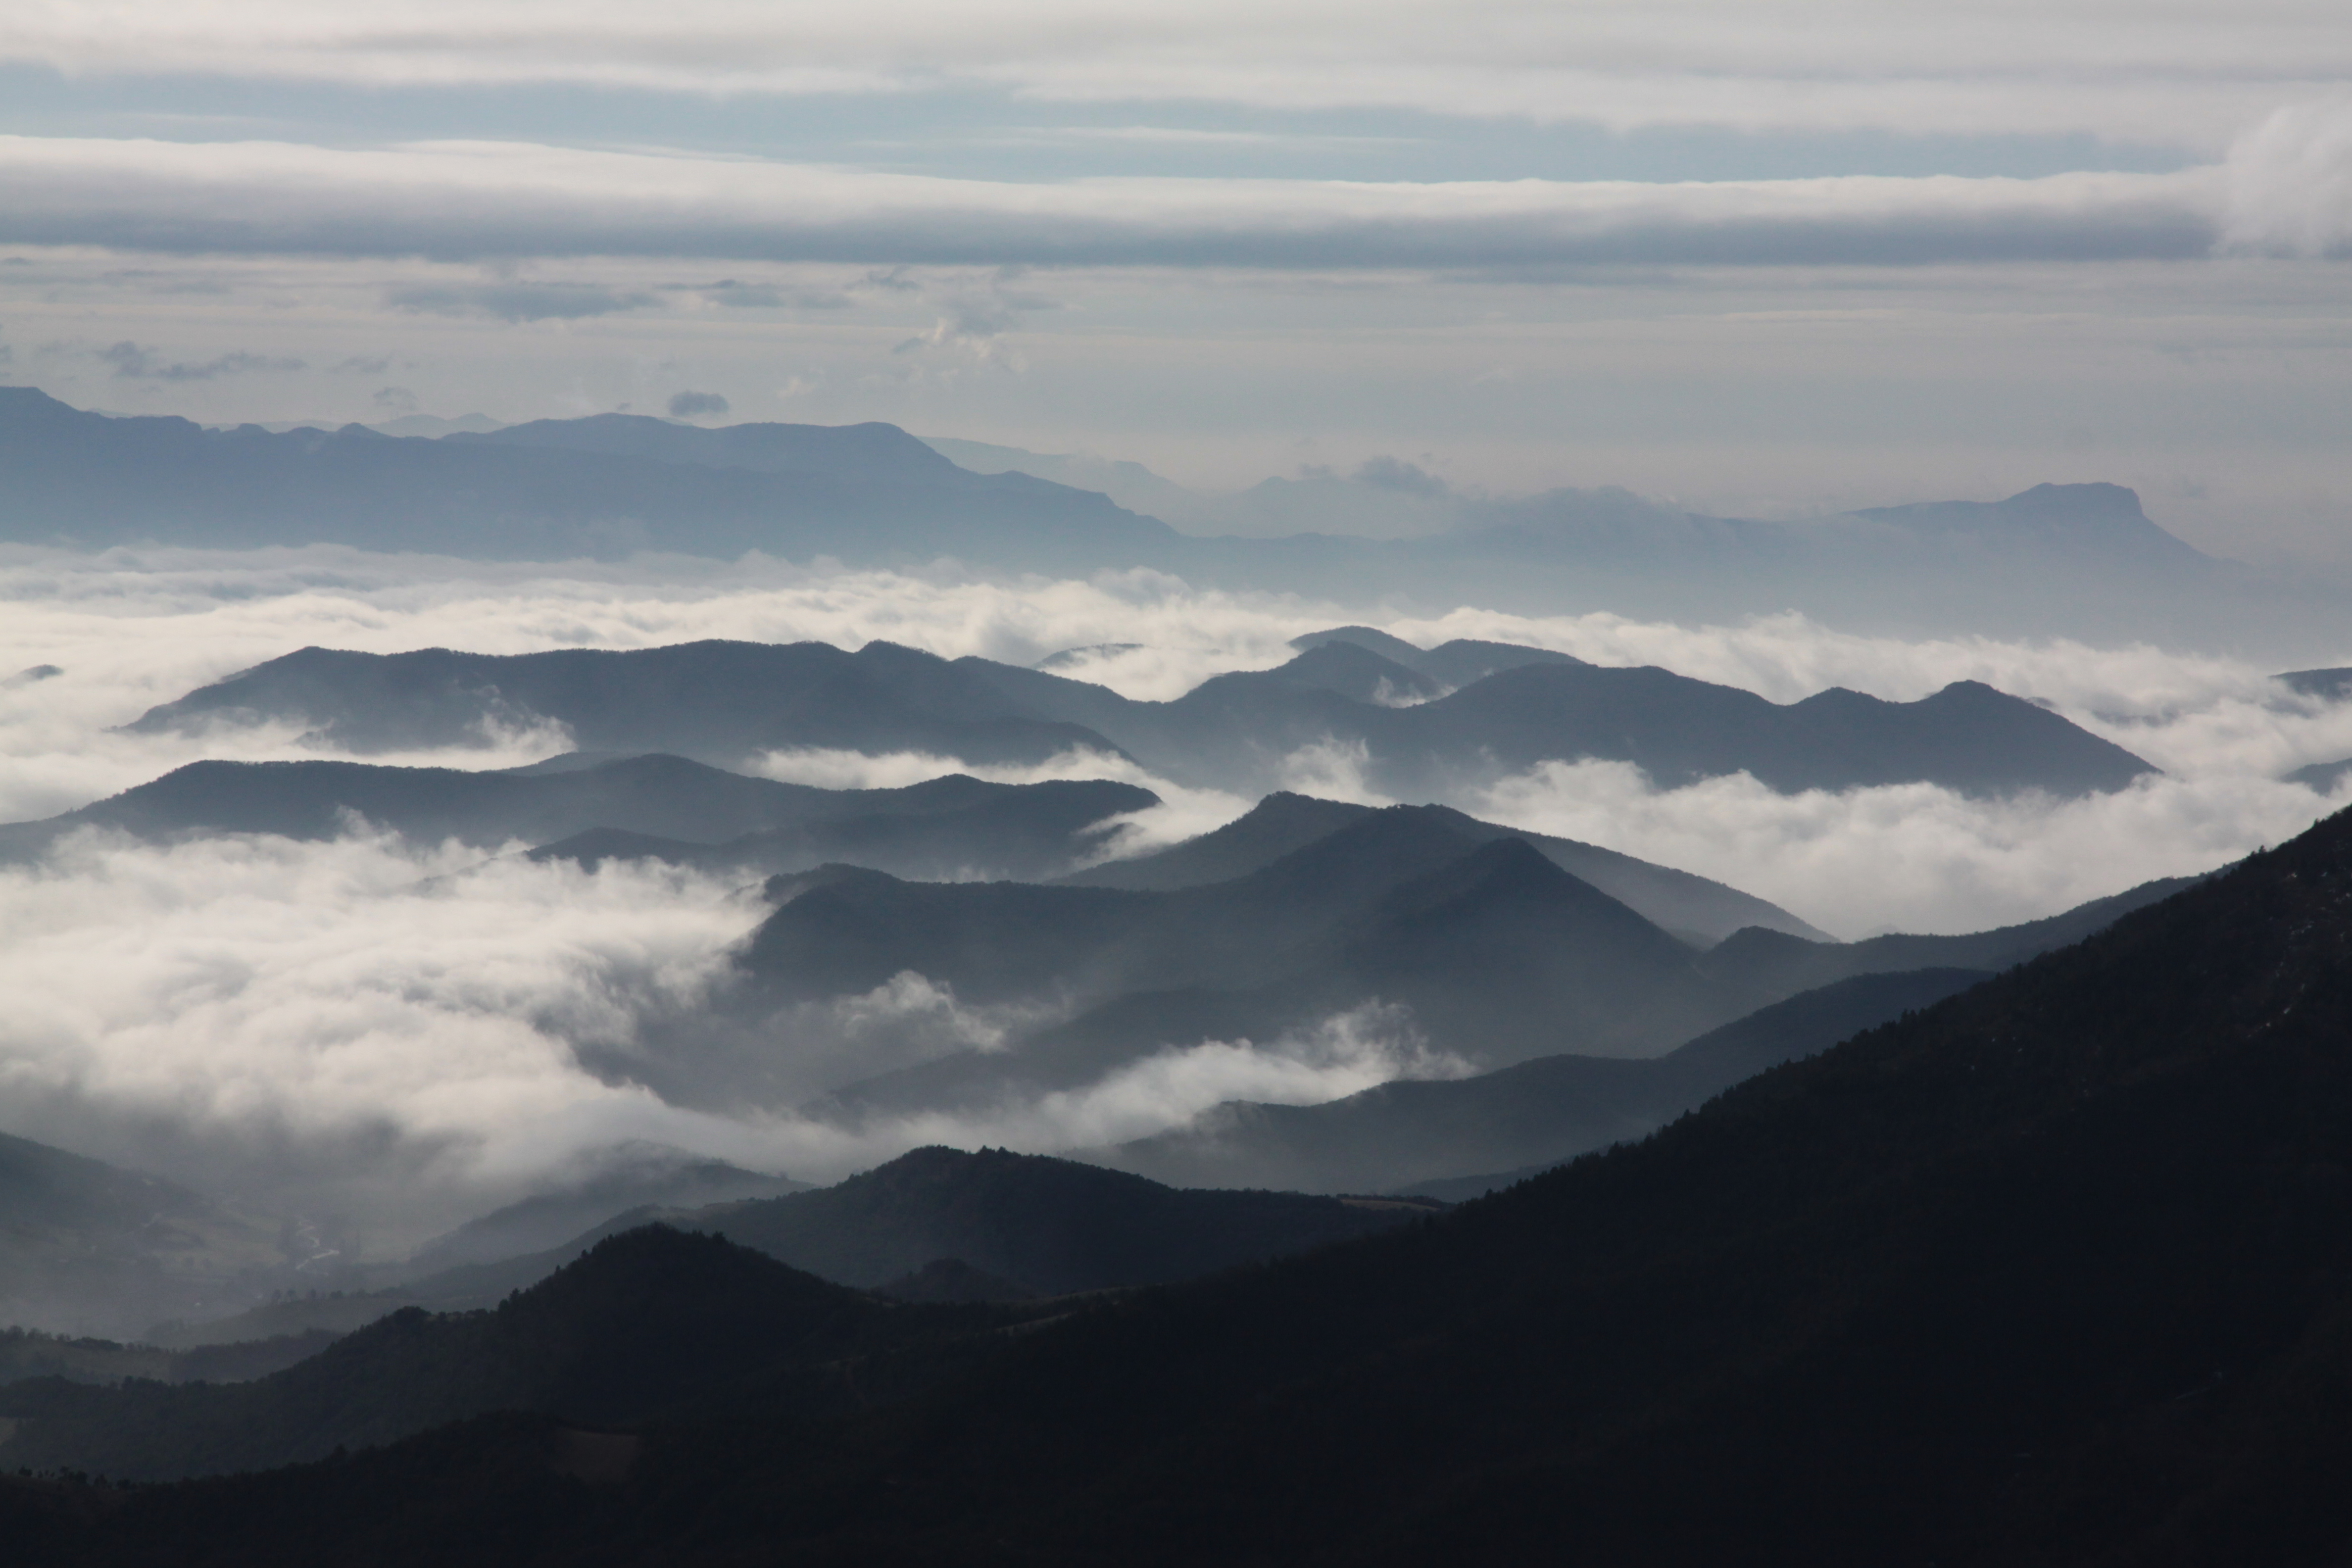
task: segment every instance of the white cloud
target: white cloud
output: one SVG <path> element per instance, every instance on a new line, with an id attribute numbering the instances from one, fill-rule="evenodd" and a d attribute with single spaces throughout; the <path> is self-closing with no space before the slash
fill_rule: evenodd
<path id="1" fill-rule="evenodd" d="M 1423 184 L 1112 177 L 1026 184 L 690 155 L 455 141 L 359 150 L 261 142 L 196 143 L 0 136 L 0 240 L 161 251 L 482 258 L 593 255 L 860 262 L 1349 268 L 1511 267 L 1591 264 L 1852 264 L 2195 258 L 2211 249 L 2223 195 L 2221 175 L 2205 168 L 2168 174 L 2074 173 L 2033 179 L 1861 176 L 1683 184 L 1524 180 Z M 434 294 L 432 307 L 578 311 L 585 297 L 547 301 L 544 288 L 505 305 Z"/>
<path id="2" fill-rule="evenodd" d="M 646 1090 L 604 1085 L 579 1066 L 574 1046 L 628 1041 L 644 1013 L 692 1006 L 759 911 L 722 883 L 658 869 L 612 867 L 599 873 L 360 837 L 328 845 L 242 837 L 161 849 L 79 835 L 39 868 L 0 870 L 0 977 L 12 1000 L 0 1029 L 0 1097 L 9 1131 L 171 1173 L 287 1209 L 333 1213 L 377 1230 L 431 1226 L 586 1147 L 634 1138 L 750 1155 L 751 1142 L 709 1117 L 666 1105 Z"/>
<path id="3" fill-rule="evenodd" d="M 1034 1153 L 1101 1147 L 1165 1131 L 1228 1100 L 1284 1104 L 1318 1104 L 1400 1079 L 1459 1079 L 1475 1070 L 1458 1057 L 1431 1049 L 1407 1010 L 1373 1001 L 1260 1044 L 1247 1039 L 1171 1044 L 1077 1089 L 1057 1091 L 983 1112 L 917 1115 L 861 1129 L 858 1138 L 869 1147 L 898 1149 L 939 1142 L 962 1146 L 1000 1145 Z"/>
<path id="4" fill-rule="evenodd" d="M 2078 131 L 2163 142 L 2225 139 L 2231 129 L 2284 97 L 2352 74 L 2339 12 L 2312 0 L 2251 0 L 2229 7 L 2087 0 L 1958 7 L 1918 0 L 1587 0 L 1571 6 L 1530 0 L 1186 0 L 1106 6 L 1072 0 L 1027 0 L 983 7 L 926 0 L 845 7 L 792 0 L 749 7 L 725 0 L 684 0 L 656 12 L 607 1 L 490 0 L 323 7 L 280 0 L 196 6 L 160 0 L 14 8 L 0 25 L 0 57 L 82 75 L 142 71 L 441 88 L 547 81 L 710 95 L 874 92 L 992 87 L 1042 100 L 1203 100 L 1279 108 L 1388 108 L 1465 116 L 1591 120 L 1612 126 L 1727 124 L 1748 128 L 1885 126 L 1912 131 Z"/>
<path id="5" fill-rule="evenodd" d="M 2287 107 L 2270 115 L 2234 143 L 2229 157 L 2229 203 L 2223 226 L 2231 246 L 2255 252 L 2339 259 L 2352 254 L 2352 98 Z"/>
<path id="6" fill-rule="evenodd" d="M 1087 865 L 1146 854 L 1220 827 L 1247 811 L 1254 803 L 1249 797 L 1221 790 L 1181 785 L 1159 777 L 1127 758 L 1076 748 L 1031 764 L 987 764 L 918 752 L 869 753 L 811 748 L 768 752 L 751 761 L 751 771 L 780 781 L 834 789 L 896 788 L 958 773 L 998 783 L 1025 784 L 1056 780 L 1109 780 L 1146 788 L 1161 797 L 1158 805 L 1109 817 L 1088 831 L 1097 835 Z M 1305 788 L 1330 771 L 1318 766 L 1324 748 L 1313 748 L 1291 787 Z M 1362 789 L 1359 779 L 1353 794 L 1334 794 L 1329 797 L 1357 799 Z M 1360 772 L 1363 759 L 1358 754 L 1352 763 Z"/>
<path id="7" fill-rule="evenodd" d="M 1928 784 L 1782 795 L 1742 774 L 1661 792 L 1628 763 L 1549 763 L 1494 786 L 1471 804 L 1489 818 L 1594 843 L 1703 873 L 1774 901 L 1849 940 L 1888 931 L 1958 933 L 2036 919 L 2153 879 L 2206 871 L 2300 833 L 2328 810 L 2352 804 L 2352 780 L 2326 802 L 2303 786 L 2242 774 L 2147 780 L 2117 794 L 2080 800 L 1972 800 Z"/>
<path id="8" fill-rule="evenodd" d="M 934 1140 L 1048 1151 L 1146 1136 L 1223 1100 L 1321 1100 L 1396 1077 L 1450 1073 L 1397 1015 L 1375 1009 L 1276 1041 L 1180 1041 L 1097 1084 L 980 1113 L 831 1127 L 790 1111 L 834 1085 L 961 1048 L 994 1048 L 1065 1005 L 1054 996 L 978 1008 L 913 973 L 863 995 L 758 1013 L 728 985 L 728 954 L 762 911 L 727 882 L 637 865 L 583 871 L 361 835 L 331 844 L 241 837 L 163 847 L 79 837 L 46 866 L 0 870 L 0 1121 L 6 1129 L 364 1229 L 375 1256 L 521 1193 L 593 1150 L 635 1138 L 824 1179 Z M 1848 935 L 1885 927 L 1954 931 L 2042 915 L 2150 877 L 2210 868 L 2347 803 L 2273 781 L 2287 766 L 2352 754 L 2352 708 L 2293 698 L 2245 664 L 2139 647 L 1845 637 L 1793 617 L 1694 628 L 1602 616 L 1526 618 L 1472 611 L 1408 621 L 1356 607 L 1202 592 L 1150 574 L 1066 583 L 967 583 L 902 574 L 681 562 L 550 568 L 370 557 L 345 551 L 68 553 L 0 552 L 0 670 L 56 664 L 62 675 L 0 682 L 0 801 L 23 816 L 60 808 L 201 755 L 310 755 L 291 733 L 232 730 L 167 741 L 99 732 L 205 679 L 307 643 L 372 648 L 636 647 L 711 636 L 860 644 L 869 637 L 1025 663 L 1057 648 L 1142 641 L 1088 669 L 1139 696 L 1168 696 L 1218 670 L 1275 664 L 1298 631 L 1365 620 L 1424 644 L 1460 635 L 1539 643 L 1608 663 L 1651 662 L 1789 700 L 1834 681 L 1903 699 L 1969 677 L 2039 697 L 2166 766 L 2171 776 L 2089 802 L 1969 801 L 1927 786 L 1782 796 L 1739 777 L 1661 793 L 1622 764 L 1551 764 L 1452 803 L 1494 819 L 1597 842 L 1732 882 Z M 1072 752 L 1033 769 L 972 770 L 941 758 L 800 752 L 770 758 L 771 773 L 840 787 L 974 770 L 1007 779 L 1116 776 L 1158 790 L 1169 804 L 1117 826 L 1104 853 L 1136 853 L 1220 824 L 1247 805 L 1239 795 L 1174 789 L 1121 760 Z M 1353 752 L 1326 745 L 1289 760 L 1293 787 L 1373 801 Z M 563 743 L 541 734 L 405 760 L 500 766 Z"/>

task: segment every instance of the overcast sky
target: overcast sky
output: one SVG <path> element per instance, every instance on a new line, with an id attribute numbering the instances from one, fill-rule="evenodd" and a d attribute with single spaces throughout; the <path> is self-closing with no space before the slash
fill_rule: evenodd
<path id="1" fill-rule="evenodd" d="M 24 0 L 0 13 L 0 375 L 91 406 L 229 421 L 483 412 L 508 420 L 700 400 L 708 417 L 895 421 L 920 432 L 1137 458 L 1191 484 L 1225 485 L 1388 454 L 1492 489 L 1616 483 L 1711 510 L 1789 513 L 2104 478 L 2135 485 L 2160 522 L 2221 554 L 2352 556 L 2352 489 L 2340 461 L 2352 403 L 2352 35 L 2338 4 L 2061 0 L 1971 5 L 1669 0 L 1622 5 L 1189 0 L 1180 4 L 530 3 L 324 5 L 289 0 Z"/>

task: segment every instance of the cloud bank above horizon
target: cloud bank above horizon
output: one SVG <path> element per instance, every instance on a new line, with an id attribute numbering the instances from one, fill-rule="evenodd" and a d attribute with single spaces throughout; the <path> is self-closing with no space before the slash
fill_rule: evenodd
<path id="1" fill-rule="evenodd" d="M 1727 515 L 1779 515 L 2108 479 L 2167 498 L 2184 537 L 2235 559 L 2352 558 L 2332 408 L 2352 395 L 2340 268 L 2352 244 L 2352 50 L 2328 8 L 2302 1 L 1976 6 L 1827 1 L 1187 5 L 682 4 L 655 16 L 613 4 L 118 4 L 19 7 L 0 27 L 0 338 L 5 371 L 82 405 L 226 422 L 484 413 L 507 420 L 691 404 L 748 419 L 895 422 L 934 435 L 1133 458 L 1208 489 L 1398 455 L 1466 484 L 1520 490 L 1614 483 Z"/>

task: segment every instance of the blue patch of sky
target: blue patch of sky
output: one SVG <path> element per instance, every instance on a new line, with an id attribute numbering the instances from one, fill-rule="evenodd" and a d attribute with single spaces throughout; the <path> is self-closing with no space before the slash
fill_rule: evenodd
<path id="1" fill-rule="evenodd" d="M 2073 171 L 2169 172 L 2196 161 L 2179 148 L 2107 142 L 2087 134 L 1908 135 L 1876 130 L 1750 132 L 1699 125 L 1614 132 L 1589 122 L 1548 123 L 1389 110 L 1275 110 L 1206 101 L 1058 104 L 1001 92 L 948 88 L 892 93 L 710 96 L 569 85 L 371 88 L 201 77 L 66 77 L 40 67 L 0 67 L 0 132 L 202 142 L 258 139 L 345 146 L 425 140 L 514 140 L 580 146 L 652 146 L 955 177 L 1034 182 L 1106 175 L 1430 181 L 1508 179 L 1669 181 L 1790 178 L 1845 174 L 2033 177 Z"/>

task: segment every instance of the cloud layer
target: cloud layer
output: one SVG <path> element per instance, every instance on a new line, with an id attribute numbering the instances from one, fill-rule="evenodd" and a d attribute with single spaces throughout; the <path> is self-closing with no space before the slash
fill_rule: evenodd
<path id="1" fill-rule="evenodd" d="M 0 1126 L 364 1230 L 377 1256 L 525 1191 L 598 1148 L 634 1138 L 823 1179 L 932 1140 L 1052 1151 L 1144 1136 L 1228 1098 L 1317 1101 L 1395 1077 L 1460 1070 L 1422 1045 L 1408 1018 L 1378 1008 L 1273 1041 L 1181 1041 L 1089 1088 L 962 1117 L 926 1116 L 849 1128 L 800 1120 L 790 1109 L 842 1082 L 958 1048 L 992 1048 L 1048 1010 L 969 1007 L 921 975 L 903 974 L 868 995 L 764 1014 L 730 988 L 728 956 L 762 910 L 723 880 L 614 864 L 594 874 L 360 832 L 330 845 L 244 838 L 159 847 L 81 837 L 45 866 L 0 871 Z M 2160 763 L 2168 776 L 2092 801 L 1969 801 L 1926 786 L 1781 796 L 1738 777 L 1664 793 L 1622 764 L 1551 763 L 1452 803 L 1492 819 L 1596 842 L 1731 882 L 1848 936 L 1887 927 L 1958 931 L 2039 916 L 2147 879 L 2212 868 L 2347 804 L 2275 779 L 2296 764 L 2352 755 L 2352 709 L 2294 697 L 2250 666 L 2154 648 L 1845 637 L 1790 616 L 1723 627 L 1474 612 L 1402 621 L 1367 606 L 1206 593 L 1149 574 L 1082 582 L 990 583 L 688 562 L 554 569 L 365 556 L 346 551 L 71 554 L 17 549 L 1 554 L 0 710 L 0 816 L 44 816 L 200 756 L 317 756 L 291 733 L 243 730 L 163 739 L 104 731 L 190 687 L 307 643 L 370 648 L 638 647 L 712 636 L 861 644 L 869 637 L 1026 663 L 1063 647 L 1094 647 L 1081 672 L 1140 698 L 1171 698 L 1213 672 L 1276 664 L 1297 632 L 1366 620 L 1425 645 L 1460 636 L 1538 643 L 1608 664 L 1654 663 L 1786 700 L 1838 683 L 1903 700 L 1969 678 L 2038 698 Z M 1105 853 L 1134 853 L 1217 826 L 1249 805 L 1236 795 L 1174 789 L 1123 763 L 1075 752 L 1003 778 L 1126 776 L 1167 800 L 1107 837 Z M 962 766 L 951 759 L 799 752 L 768 757 L 771 774 L 831 786 L 904 784 Z M 1294 788 L 1376 802 L 1346 750 L 1325 745 L 1289 759 Z M 562 748 L 562 734 L 521 732 L 403 761 L 504 766 Z"/>
<path id="2" fill-rule="evenodd" d="M 2029 6 L 1959 7 L 1910 0 L 1659 0 L 1561 6 L 1528 0 L 1156 1 L 1108 9 L 1071 0 L 1025 0 L 982 8 L 924 0 L 844 8 L 791 0 L 750 8 L 723 0 L 685 0 L 655 12 L 607 1 L 557 5 L 533 0 L 317 6 L 279 0 L 195 7 L 149 0 L 107 5 L 20 7 L 0 27 L 0 58 L 72 73 L 183 74 L 443 89 L 548 82 L 696 95 L 1006 92 L 1034 100 L 1213 101 L 1272 109 L 1383 108 L 1438 114 L 1590 120 L 1621 130 L 1643 124 L 2084 131 L 2157 141 L 2221 136 L 2287 91 L 2344 80 L 2352 67 L 2337 11 L 2311 0 L 2251 0 L 2229 7 L 2072 0 Z"/>
<path id="3" fill-rule="evenodd" d="M 2172 174 L 2070 174 L 2032 180 L 1863 176 L 1665 184 L 1530 180 L 1385 184 L 1339 181 L 1097 177 L 1048 184 L 954 179 L 822 166 L 509 143 L 448 142 L 355 150 L 279 142 L 190 143 L 0 137 L 0 241 L 183 253 L 251 252 L 471 259 L 519 256 L 632 256 L 875 263 L 1386 268 L 1660 265 L 1916 264 L 2198 258 L 2214 250 L 2229 202 L 2250 204 L 2259 223 L 2298 222 L 2304 189 L 2259 161 L 2250 181 L 2206 168 Z M 413 308 L 556 315 L 626 308 L 626 301 L 536 293 L 492 284 L 472 293 L 421 296 Z M 2273 142 L 2253 141 L 2243 156 L 2270 159 Z"/>

